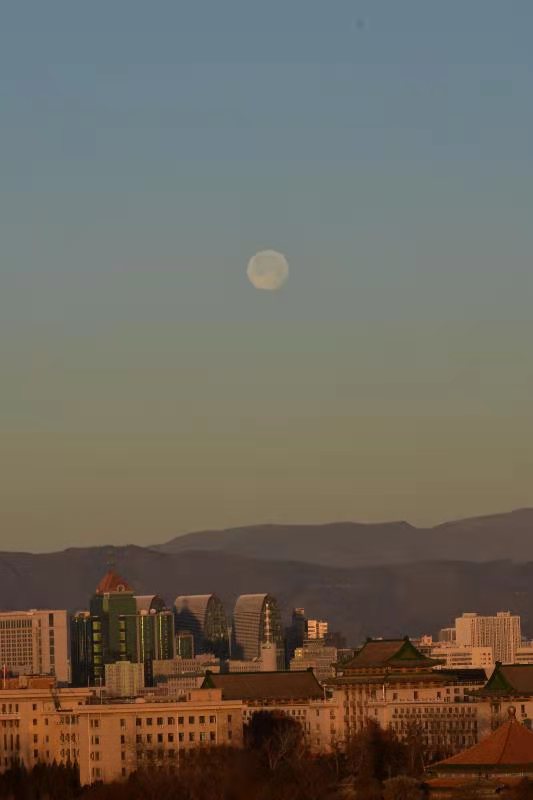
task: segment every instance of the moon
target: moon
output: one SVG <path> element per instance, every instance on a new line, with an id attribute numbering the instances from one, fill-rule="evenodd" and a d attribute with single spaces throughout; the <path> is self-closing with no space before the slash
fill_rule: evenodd
<path id="1" fill-rule="evenodd" d="M 276 291 L 280 289 L 288 279 L 289 273 L 289 266 L 285 255 L 274 250 L 265 250 L 257 252 L 249 261 L 247 268 L 247 274 L 248 278 L 254 287 L 259 290 Z"/>

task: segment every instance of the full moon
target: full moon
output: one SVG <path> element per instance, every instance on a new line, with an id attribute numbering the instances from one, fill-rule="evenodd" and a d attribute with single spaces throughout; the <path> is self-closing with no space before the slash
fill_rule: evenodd
<path id="1" fill-rule="evenodd" d="M 247 270 L 247 276 L 254 287 L 261 290 L 275 291 L 281 288 L 288 278 L 289 272 L 289 266 L 286 257 L 281 253 L 274 250 L 264 250 L 258 252 L 249 260 Z"/>

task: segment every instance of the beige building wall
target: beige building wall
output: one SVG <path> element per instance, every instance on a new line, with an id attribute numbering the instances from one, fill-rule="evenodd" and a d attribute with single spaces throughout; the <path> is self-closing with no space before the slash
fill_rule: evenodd
<path id="1" fill-rule="evenodd" d="M 242 746 L 242 703 L 235 701 L 222 701 L 220 690 L 192 690 L 186 700 L 169 702 L 98 703 L 88 689 L 71 689 L 52 691 L 48 689 L 8 689 L 0 691 L 0 771 L 6 771 L 16 759 L 30 769 L 37 763 L 65 763 L 69 761 L 79 763 L 81 783 L 91 783 L 98 780 L 108 781 L 123 778 L 142 766 L 170 767 L 179 765 L 180 754 L 194 747 L 219 745 Z"/>
<path id="2" fill-rule="evenodd" d="M 493 670 L 495 665 L 492 647 L 486 646 L 481 646 L 459 645 L 454 642 L 437 643 L 429 649 L 429 653 L 430 657 L 444 662 L 443 667 L 460 669 L 479 668 L 484 669 L 489 676 Z"/>
<path id="3" fill-rule="evenodd" d="M 140 663 L 132 663 L 128 661 L 123 661 L 105 665 L 105 692 L 107 696 L 114 697 L 135 697 L 141 692 L 144 687 L 144 664 Z"/>
<path id="4" fill-rule="evenodd" d="M 98 780 L 109 781 L 124 778 L 141 767 L 178 767 L 180 755 L 193 748 L 221 745 L 242 747 L 242 703 L 235 701 L 222 701 L 220 690 L 191 690 L 186 701 L 119 703 L 84 707 L 78 711 L 79 729 L 79 754 L 80 776 L 82 783 L 91 783 Z"/>
<path id="5" fill-rule="evenodd" d="M 50 688 L 0 689 L 0 770 L 4 771 L 16 760 L 20 761 L 30 770 L 37 762 L 50 763 L 57 761 L 76 760 L 78 744 L 77 708 L 86 701 L 89 693 L 87 689 L 64 689 L 57 691 Z"/>
<path id="6" fill-rule="evenodd" d="M 410 681 L 396 685 L 375 683 L 371 680 L 346 678 L 345 683 L 339 678 L 332 694 L 341 709 L 343 740 L 347 741 L 364 728 L 369 719 L 376 720 L 383 728 L 391 727 L 400 738 L 404 738 L 413 724 L 418 726 L 427 745 L 440 752 L 451 753 L 457 752 L 474 743 L 490 729 L 488 704 L 471 698 L 471 693 L 480 688 L 477 682 L 445 685 L 437 682 L 425 684 L 422 680 L 418 685 L 413 675 Z"/>
<path id="7" fill-rule="evenodd" d="M 243 709 L 243 720 L 245 724 L 249 722 L 255 713 L 259 711 L 267 711 L 288 716 L 301 724 L 303 730 L 305 744 L 312 753 L 328 753 L 334 751 L 340 744 L 343 737 L 341 710 L 338 703 L 338 697 L 329 700 L 319 701 L 313 700 L 290 703 L 275 703 L 261 704 L 245 703 Z"/>

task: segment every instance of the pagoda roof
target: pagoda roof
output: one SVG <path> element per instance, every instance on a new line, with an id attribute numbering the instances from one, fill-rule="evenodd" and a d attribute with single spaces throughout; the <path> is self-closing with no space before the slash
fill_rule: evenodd
<path id="1" fill-rule="evenodd" d="M 533 664 L 519 664 L 507 665 L 497 664 L 496 668 L 480 693 L 484 695 L 505 696 L 524 696 L 533 695 Z"/>
<path id="2" fill-rule="evenodd" d="M 348 673 L 353 670 L 380 668 L 397 669 L 418 668 L 423 667 L 430 668 L 440 663 L 423 655 L 412 643 L 408 637 L 401 639 L 390 639 L 368 640 L 354 658 L 342 665 L 341 670 Z"/>
<path id="3" fill-rule="evenodd" d="M 509 719 L 482 741 L 466 750 L 438 763 L 432 768 L 438 772 L 482 769 L 497 772 L 503 772 L 507 769 L 514 771 L 526 768 L 533 772 L 533 732 L 517 720 L 515 710 L 512 706 L 509 710 Z"/>
<path id="4" fill-rule="evenodd" d="M 96 594 L 101 595 L 101 594 L 120 593 L 131 593 L 134 591 L 127 582 L 118 573 L 111 569 L 103 577 L 96 588 Z"/>

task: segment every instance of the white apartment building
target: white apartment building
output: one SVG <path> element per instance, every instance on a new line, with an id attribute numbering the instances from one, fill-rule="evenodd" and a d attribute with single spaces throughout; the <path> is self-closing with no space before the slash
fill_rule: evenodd
<path id="1" fill-rule="evenodd" d="M 66 684 L 70 681 L 69 635 L 68 615 L 66 610 L 30 610 L 26 611 L 0 611 L 0 668 L 18 675 L 46 675 L 55 676 L 58 682 Z"/>
<path id="2" fill-rule="evenodd" d="M 130 698 L 139 695 L 144 687 L 144 663 L 134 663 L 127 661 L 121 661 L 105 665 L 105 692 L 107 696 L 114 697 Z"/>
<path id="3" fill-rule="evenodd" d="M 508 611 L 502 611 L 493 616 L 483 616 L 476 613 L 465 613 L 455 620 L 456 644 L 477 647 L 491 647 L 494 660 L 505 664 L 512 664 L 515 660 L 516 649 L 521 645 L 521 630 L 520 617 Z"/>

